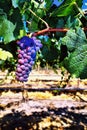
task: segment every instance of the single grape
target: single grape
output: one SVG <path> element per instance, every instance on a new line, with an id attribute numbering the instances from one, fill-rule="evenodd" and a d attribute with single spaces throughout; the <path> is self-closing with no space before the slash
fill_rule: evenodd
<path id="1" fill-rule="evenodd" d="M 18 73 L 22 72 L 22 69 L 18 67 L 17 70 L 17 72 L 20 72 Z"/>
<path id="2" fill-rule="evenodd" d="M 31 56 L 27 55 L 29 56 L 26 57 L 29 62 L 31 60 Z"/>
<path id="3" fill-rule="evenodd" d="M 26 50 L 28 52 L 32 51 L 31 50 L 31 47 L 27 47 Z"/>
<path id="4" fill-rule="evenodd" d="M 24 78 L 23 77 L 19 77 L 19 81 L 23 82 L 24 80 Z"/>
<path id="5" fill-rule="evenodd" d="M 19 49 L 18 52 L 18 54 L 22 54 L 23 56 L 24 52 L 24 51 Z"/>
<path id="6" fill-rule="evenodd" d="M 34 63 L 34 61 L 30 61 L 30 62 L 31 67 Z"/>
<path id="7" fill-rule="evenodd" d="M 31 51 L 31 54 L 35 54 L 36 52 L 33 48 Z"/>
<path id="8" fill-rule="evenodd" d="M 32 69 L 32 65 L 30 64 L 28 64 L 29 69 Z"/>
<path id="9" fill-rule="evenodd" d="M 30 69 L 27 67 L 25 67 L 25 70 L 28 71 Z"/>
<path id="10" fill-rule="evenodd" d="M 24 59 L 24 63 L 28 63 L 28 59 Z"/>
<path id="11" fill-rule="evenodd" d="M 19 59 L 18 62 L 20 64 L 24 64 L 25 60 L 24 62 L 24 59 Z"/>
<path id="12" fill-rule="evenodd" d="M 28 63 L 24 63 L 24 66 L 27 67 L 28 67 L 29 64 Z"/>
<path id="13" fill-rule="evenodd" d="M 26 74 L 26 70 L 23 70 L 22 73 L 23 75 Z"/>
<path id="14" fill-rule="evenodd" d="M 39 51 L 40 49 L 40 47 L 36 46 L 36 51 Z"/>
<path id="15" fill-rule="evenodd" d="M 25 58 L 27 58 L 28 55 L 26 53 L 22 56 Z"/>
<path id="16" fill-rule="evenodd" d="M 25 70 L 25 65 L 21 65 L 20 68 L 23 70 Z"/>
<path id="17" fill-rule="evenodd" d="M 18 54 L 18 58 L 22 58 L 23 57 L 22 54 Z"/>
<path id="18" fill-rule="evenodd" d="M 28 80 L 28 78 L 24 78 L 23 82 L 27 82 Z"/>
<path id="19" fill-rule="evenodd" d="M 25 73 L 24 78 L 28 78 L 28 75 L 26 74 Z"/>
<path id="20" fill-rule="evenodd" d="M 16 76 L 20 77 L 21 75 L 22 77 L 22 73 L 20 73 L 16 71 Z"/>

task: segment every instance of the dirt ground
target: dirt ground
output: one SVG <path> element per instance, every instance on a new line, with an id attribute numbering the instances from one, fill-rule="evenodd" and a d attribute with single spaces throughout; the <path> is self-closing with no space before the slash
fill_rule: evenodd
<path id="1" fill-rule="evenodd" d="M 79 92 L 74 92 L 46 91 L 35 91 L 28 92 L 24 91 L 24 94 L 21 90 L 20 92 L 8 90 L 2 91 L 0 91 L 0 130 L 87 130 L 87 80 L 72 79 L 68 82 L 63 81 L 64 80 L 66 79 L 66 76 L 65 76 L 61 83 L 61 73 L 56 74 L 51 70 L 38 70 L 40 71 L 33 70 L 31 74 L 30 75 L 29 79 L 25 86 L 25 87 L 41 89 L 39 88 L 47 88 L 49 89 L 59 87 L 66 87 L 84 88 L 84 91 Z M 0 88 L 8 87 L 13 88 L 23 87 L 23 84 L 16 81 L 15 80 L 12 76 L 8 76 L 0 85 Z M 0 72 L 0 80 L 4 79 L 5 75 L 5 73 Z M 26 99 L 27 100 L 23 100 L 23 95 Z"/>

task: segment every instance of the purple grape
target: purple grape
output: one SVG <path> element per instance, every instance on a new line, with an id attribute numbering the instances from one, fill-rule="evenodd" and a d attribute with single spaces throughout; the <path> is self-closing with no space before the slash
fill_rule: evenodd
<path id="1" fill-rule="evenodd" d="M 36 51 L 37 51 L 41 50 L 39 49 L 42 48 L 43 44 L 42 46 L 40 39 L 39 41 L 36 37 L 32 37 L 32 38 L 34 41 L 36 45 Z"/>
<path id="2" fill-rule="evenodd" d="M 18 73 L 22 72 L 22 69 L 18 67 L 17 70 L 17 72 L 20 72 Z"/>
<path id="3" fill-rule="evenodd" d="M 24 78 L 23 77 L 19 77 L 19 81 L 23 82 L 24 80 Z"/>
<path id="4" fill-rule="evenodd" d="M 26 74 L 25 73 L 24 78 L 27 78 L 29 76 Z"/>
<path id="5" fill-rule="evenodd" d="M 31 51 L 31 54 L 36 54 L 36 52 L 33 48 Z"/>
<path id="6" fill-rule="evenodd" d="M 29 55 L 27 56 L 31 56 L 31 52 L 26 53 Z"/>
<path id="7" fill-rule="evenodd" d="M 24 53 L 25 52 L 19 49 L 18 52 L 18 53 L 23 55 Z"/>
<path id="8" fill-rule="evenodd" d="M 32 67 L 32 65 L 30 64 L 28 66 L 30 70 Z"/>
<path id="9" fill-rule="evenodd" d="M 28 78 L 24 78 L 23 82 L 27 82 L 28 80 Z"/>
<path id="10" fill-rule="evenodd" d="M 39 51 L 40 49 L 37 45 L 36 47 L 36 51 Z"/>
<path id="11" fill-rule="evenodd" d="M 34 63 L 34 61 L 30 61 L 30 62 L 31 67 Z"/>
<path id="12" fill-rule="evenodd" d="M 24 65 L 25 67 L 29 67 L 27 66 L 30 64 L 26 63 Z"/>
<path id="13" fill-rule="evenodd" d="M 23 57 L 22 54 L 18 54 L 18 58 L 22 58 Z"/>
<path id="14" fill-rule="evenodd" d="M 20 64 L 17 64 L 17 68 L 21 66 Z"/>
<path id="15" fill-rule="evenodd" d="M 16 73 L 16 76 L 20 76 L 18 77 L 22 76 L 22 73 L 20 73 L 16 71 L 15 75 Z"/>
<path id="16" fill-rule="evenodd" d="M 27 73 L 26 72 L 24 69 L 22 72 L 23 75 Z"/>
<path id="17" fill-rule="evenodd" d="M 24 59 L 24 63 L 28 63 L 28 59 Z"/>
<path id="18" fill-rule="evenodd" d="M 25 70 L 25 65 L 21 65 L 20 68 L 23 70 Z"/>
<path id="19" fill-rule="evenodd" d="M 32 60 L 31 59 L 31 56 L 27 56 L 28 61 Z"/>
<path id="20" fill-rule="evenodd" d="M 20 45 L 21 50 L 22 49 L 24 48 L 24 44 L 22 42 Z"/>
<path id="21" fill-rule="evenodd" d="M 30 69 L 27 67 L 25 67 L 25 70 L 28 71 Z"/>
<path id="22" fill-rule="evenodd" d="M 28 56 L 25 52 L 23 56 L 24 58 L 28 58 L 26 57 Z"/>
<path id="23" fill-rule="evenodd" d="M 27 47 L 26 49 L 28 53 L 29 52 L 31 51 L 31 47 Z"/>
<path id="24" fill-rule="evenodd" d="M 23 59 L 19 59 L 18 62 L 20 64 L 24 64 L 24 60 Z"/>
<path id="25" fill-rule="evenodd" d="M 16 73 L 16 79 L 21 82 L 25 82 L 28 81 L 28 77 L 32 69 L 32 67 L 34 64 L 35 58 L 36 60 L 36 55 L 37 51 L 39 51 L 42 46 L 41 42 L 39 41 L 41 40 L 39 40 L 35 37 L 30 38 L 26 36 L 22 37 L 18 42 L 17 40 L 18 47 L 19 45 L 18 54 L 18 62 L 16 71 L 15 75 Z"/>

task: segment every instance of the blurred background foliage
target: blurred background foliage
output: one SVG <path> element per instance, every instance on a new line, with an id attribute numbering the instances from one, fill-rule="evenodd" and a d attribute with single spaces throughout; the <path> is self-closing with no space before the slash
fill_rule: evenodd
<path id="1" fill-rule="evenodd" d="M 49 27 L 54 28 L 66 28 L 70 29 L 66 32 L 61 31 L 61 32 L 56 31 L 52 32 L 49 32 L 36 37 L 40 39 L 43 45 L 43 48 L 39 51 L 37 55 L 36 64 L 39 62 L 41 67 L 45 67 L 46 63 L 47 64 L 53 68 L 56 69 L 63 67 L 68 70 L 68 72 L 76 77 L 85 78 L 87 78 L 87 50 L 86 52 L 87 46 L 87 38 L 86 40 L 87 35 L 86 31 L 87 21 L 87 16 L 86 11 L 82 11 L 83 3 L 84 5 L 83 0 L 49 0 L 51 1 L 45 0 L 4 0 L 0 1 L 0 68 L 3 70 L 8 68 L 9 72 L 15 70 L 15 66 L 17 61 L 17 46 L 16 41 L 23 36 L 28 34 L 29 35 L 33 34 L 33 33 L 46 28 L 46 25 L 49 25 Z"/>

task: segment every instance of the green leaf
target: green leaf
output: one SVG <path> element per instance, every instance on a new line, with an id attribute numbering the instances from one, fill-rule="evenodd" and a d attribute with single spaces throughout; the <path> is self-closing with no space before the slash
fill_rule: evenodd
<path id="1" fill-rule="evenodd" d="M 87 41 L 84 45 L 82 42 L 82 46 L 80 46 L 77 48 L 76 48 L 74 52 L 70 54 L 71 55 L 67 57 L 69 58 L 66 58 L 64 62 L 65 64 L 65 66 L 69 72 L 73 75 L 75 75 L 75 77 L 80 77 L 82 79 L 87 78 Z"/>
<path id="2" fill-rule="evenodd" d="M 37 0 L 31 0 L 31 3 L 34 3 L 34 7 L 38 9 L 38 6 L 40 8 L 44 8 L 45 4 L 45 1 L 39 2 L 41 3 L 37 2 L 35 1 Z"/>
<path id="3" fill-rule="evenodd" d="M 37 9 L 37 12 L 36 12 L 39 17 L 43 17 L 44 14 L 45 16 L 45 11 L 42 9 Z"/>
<path id="4" fill-rule="evenodd" d="M 17 9 L 18 5 L 19 0 L 12 0 L 12 4 L 15 9 L 16 7 Z"/>
<path id="5" fill-rule="evenodd" d="M 82 25 L 81 20 L 80 22 L 79 18 L 75 18 L 74 20 L 71 16 L 69 16 L 66 22 L 65 27 L 68 28 L 75 28 L 83 26 Z"/>
<path id="6" fill-rule="evenodd" d="M 17 39 L 19 34 L 19 33 L 21 29 L 25 29 L 23 27 L 22 15 L 21 17 L 20 11 L 17 7 L 16 9 L 12 10 L 12 14 L 10 15 L 9 20 L 15 25 L 16 23 L 16 27 L 14 31 L 14 35 Z"/>
<path id="7" fill-rule="evenodd" d="M 3 15 L 0 15 L 0 36 L 4 37 L 4 42 L 7 43 L 15 39 L 13 32 L 14 32 L 15 26 L 14 24 L 7 19 L 5 15 L 1 16 Z"/>
<path id="8" fill-rule="evenodd" d="M 76 31 L 76 32 L 72 30 L 68 31 L 65 37 L 62 39 L 61 44 L 66 45 L 68 50 L 68 57 L 65 58 L 63 62 L 65 67 L 71 74 L 71 75 L 75 75 L 77 77 L 83 78 L 87 78 L 87 42 L 86 37 L 84 31 L 80 28 L 79 27 Z"/>
<path id="9" fill-rule="evenodd" d="M 68 51 L 70 51 L 70 52 L 77 48 L 77 47 L 83 45 L 81 44 L 86 42 L 86 37 L 84 32 L 80 27 L 78 28 L 77 29 L 76 33 L 74 29 L 73 31 L 72 29 L 67 32 L 65 37 L 60 39 L 59 43 L 60 41 L 60 44 L 68 46 L 67 47 Z"/>
<path id="10" fill-rule="evenodd" d="M 60 2 L 64 0 L 58 0 Z"/>
<path id="11" fill-rule="evenodd" d="M 53 1 L 54 0 L 45 0 L 46 4 L 45 6 L 46 10 L 49 10 L 52 5 Z"/>
<path id="12" fill-rule="evenodd" d="M 0 48 L 0 60 L 6 60 L 8 58 L 12 58 L 13 57 L 11 53 L 7 51 L 3 50 Z"/>
<path id="13" fill-rule="evenodd" d="M 72 15 L 76 13 L 76 11 L 78 11 L 77 7 L 74 5 L 77 4 L 79 8 L 80 7 L 82 6 L 82 0 L 77 1 L 79 0 L 64 0 L 64 2 L 59 6 L 60 7 L 56 9 L 52 12 L 51 16 L 55 17 L 56 16 L 60 16 L 58 17 L 63 16 L 65 16 Z"/>

